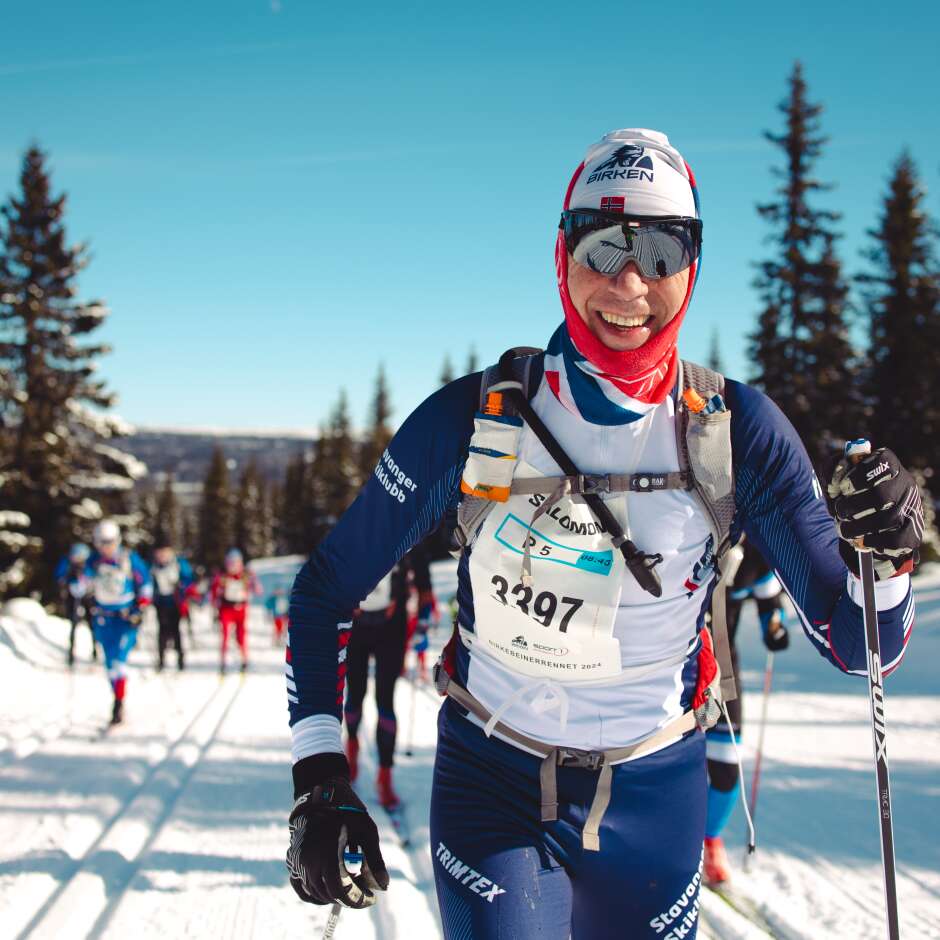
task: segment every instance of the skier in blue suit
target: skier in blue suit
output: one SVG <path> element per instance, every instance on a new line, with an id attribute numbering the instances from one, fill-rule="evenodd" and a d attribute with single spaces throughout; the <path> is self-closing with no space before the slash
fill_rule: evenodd
<path id="1" fill-rule="evenodd" d="M 123 719 L 123 706 L 126 688 L 126 664 L 129 653 L 135 645 L 144 607 L 152 600 L 152 584 L 148 568 L 137 553 L 122 545 L 119 526 L 112 520 L 104 520 L 96 526 L 93 539 L 94 549 L 86 564 L 86 575 L 91 583 L 88 605 L 95 638 L 102 645 L 107 673 L 114 695 L 111 724 L 119 724 Z"/>
<path id="2" fill-rule="evenodd" d="M 340 735 L 350 614 L 399 558 L 456 510 L 461 546 L 457 623 L 435 679 L 443 695 L 430 812 L 431 848 L 444 933 L 447 940 L 689 938 L 696 934 L 707 794 L 705 734 L 734 690 L 730 670 L 720 675 L 705 615 L 731 545 L 743 531 L 776 571 L 809 641 L 836 669 L 865 676 L 865 643 L 853 538 L 862 537 L 874 552 L 879 630 L 885 673 L 899 665 L 914 618 L 909 572 L 924 529 L 917 488 L 894 454 L 882 448 L 856 466 L 840 463 L 829 482 L 836 520 L 832 519 L 803 445 L 781 411 L 762 392 L 678 359 L 677 341 L 700 267 L 702 226 L 695 178 L 663 133 L 636 128 L 612 132 L 589 149 L 568 187 L 556 245 L 558 284 L 565 316 L 542 355 L 506 355 L 499 370 L 460 378 L 432 395 L 404 422 L 356 500 L 299 572 L 292 591 L 287 669 L 295 799 L 287 860 L 292 887 L 305 902 L 367 907 L 389 883 L 374 823 L 351 787 Z M 363 849 L 363 870 L 352 876 L 342 860 L 346 845 Z"/>

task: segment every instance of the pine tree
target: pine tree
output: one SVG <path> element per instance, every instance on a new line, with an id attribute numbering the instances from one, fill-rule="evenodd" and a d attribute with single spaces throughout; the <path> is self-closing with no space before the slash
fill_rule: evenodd
<path id="1" fill-rule="evenodd" d="M 870 425 L 872 441 L 891 447 L 906 466 L 930 472 L 940 469 L 940 448 L 937 443 L 940 432 L 940 400 L 937 393 L 937 379 L 940 374 L 940 273 L 932 242 L 937 233 L 924 208 L 924 192 L 911 154 L 903 152 L 894 165 L 877 227 L 868 232 L 874 243 L 864 254 L 870 266 L 858 279 L 862 287 L 864 311 L 871 337 L 865 388 L 871 409 Z M 936 474 L 929 477 L 936 485 Z"/>
<path id="2" fill-rule="evenodd" d="M 210 570 L 222 568 L 226 551 L 232 546 L 234 537 L 232 506 L 227 462 L 222 447 L 215 446 L 204 484 L 199 513 L 199 526 L 196 556 L 198 561 Z"/>
<path id="3" fill-rule="evenodd" d="M 181 544 L 181 528 L 180 509 L 174 490 L 174 475 L 167 473 L 157 499 L 155 519 L 152 532 L 154 546 L 169 545 L 179 551 Z"/>
<path id="4" fill-rule="evenodd" d="M 127 430 L 123 422 L 107 413 L 116 398 L 96 376 L 96 358 L 109 351 L 107 345 L 85 342 L 109 314 L 102 301 L 77 301 L 76 277 L 90 261 L 86 245 L 68 246 L 63 221 L 67 197 L 53 195 L 43 152 L 34 146 L 24 156 L 18 191 L 0 210 L 0 365 L 3 419 L 8 431 L 9 446 L 2 469 L 4 484 L 0 508 L 26 513 L 30 520 L 26 534 L 39 553 L 22 580 L 23 589 L 41 591 L 47 598 L 55 595 L 54 565 L 93 518 L 127 511 L 126 494 L 147 469 L 137 459 L 105 443 Z"/>
<path id="5" fill-rule="evenodd" d="M 815 463 L 827 456 L 833 443 L 859 433 L 856 372 L 857 367 L 846 324 L 847 288 L 833 244 L 837 236 L 832 229 L 840 214 L 810 206 L 810 196 L 831 188 L 815 179 L 810 173 L 827 140 L 820 133 L 821 105 L 809 103 L 801 66 L 796 63 L 789 80 L 789 95 L 778 105 L 786 124 L 784 134 L 764 133 L 767 139 L 784 151 L 786 168 L 773 170 L 780 181 L 777 201 L 758 206 L 758 213 L 775 229 L 771 239 L 777 250 L 776 257 L 761 262 L 755 285 L 761 293 L 762 309 L 749 346 L 755 369 L 754 381 L 776 401 L 796 428 Z"/>
<path id="6" fill-rule="evenodd" d="M 198 542 L 198 511 L 194 512 L 191 508 L 181 507 L 180 516 L 181 520 L 179 552 L 190 558 L 194 557 Z"/>
<path id="7" fill-rule="evenodd" d="M 284 552 L 290 554 L 308 554 L 316 544 L 313 538 L 312 488 L 310 481 L 310 462 L 305 454 L 299 453 L 288 463 L 277 509 L 279 540 Z"/>
<path id="8" fill-rule="evenodd" d="M 235 528 L 234 541 L 248 559 L 260 558 L 270 553 L 270 534 L 267 516 L 265 485 L 255 461 L 251 460 L 246 465 L 241 476 L 234 507 Z"/>
<path id="9" fill-rule="evenodd" d="M 465 374 L 471 374 L 479 370 L 477 351 L 474 346 L 471 346 L 468 356 Z"/>
<path id="10" fill-rule="evenodd" d="M 708 367 L 717 372 L 724 374 L 724 369 L 721 356 L 719 331 L 717 327 L 712 329 L 707 363 Z"/>
<path id="11" fill-rule="evenodd" d="M 454 380 L 455 376 L 454 375 L 453 366 L 449 355 L 445 355 L 439 380 L 441 386 L 445 386 Z"/>
<path id="12" fill-rule="evenodd" d="M 350 504 L 358 491 L 360 482 L 358 472 L 356 446 L 351 434 L 346 391 L 341 389 L 339 398 L 330 416 L 327 426 L 322 430 L 311 466 L 311 480 L 313 515 L 313 535 L 315 544 L 328 532 Z"/>
<path id="13" fill-rule="evenodd" d="M 269 519 L 271 538 L 271 555 L 280 555 L 290 553 L 284 530 L 284 486 L 280 483 L 274 482 L 269 484 L 267 492 L 267 511 Z"/>
<path id="14" fill-rule="evenodd" d="M 360 477 L 364 482 L 372 474 L 383 452 L 392 438 L 393 433 L 389 423 L 392 412 L 384 366 L 380 366 L 376 381 L 375 393 L 370 411 L 370 419 L 365 438 L 361 446 L 359 463 Z"/>

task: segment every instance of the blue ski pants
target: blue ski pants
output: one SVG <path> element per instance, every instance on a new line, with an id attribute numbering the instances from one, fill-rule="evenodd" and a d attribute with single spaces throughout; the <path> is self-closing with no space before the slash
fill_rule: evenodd
<path id="1" fill-rule="evenodd" d="M 96 640 L 101 644 L 105 659 L 105 667 L 112 684 L 126 675 L 125 663 L 137 640 L 138 629 L 124 617 L 117 615 L 109 615 L 105 613 L 97 613 L 93 619 L 93 627 Z"/>
<path id="2" fill-rule="evenodd" d="M 557 768 L 558 821 L 546 823 L 540 821 L 539 759 L 495 738 L 487 738 L 449 699 L 441 709 L 431 806 L 431 846 L 439 906 L 446 940 L 664 940 L 694 940 L 697 932 L 699 888 L 706 808 L 705 735 L 695 731 L 661 752 L 613 766 L 612 797 L 600 828 L 600 852 L 583 850 L 580 834 L 594 797 L 599 772 L 576 768 Z"/>

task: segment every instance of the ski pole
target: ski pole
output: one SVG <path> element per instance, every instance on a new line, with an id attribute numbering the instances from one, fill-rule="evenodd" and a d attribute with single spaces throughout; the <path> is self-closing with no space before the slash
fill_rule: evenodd
<path id="1" fill-rule="evenodd" d="M 413 756 L 414 727 L 415 723 L 416 699 L 416 685 L 417 679 L 415 666 L 413 664 L 409 673 L 411 687 L 410 702 L 410 709 L 407 730 L 405 755 L 409 757 Z"/>
<path id="2" fill-rule="evenodd" d="M 333 903 L 322 936 L 322 940 L 332 940 L 342 912 L 343 906 L 339 901 Z M 361 865 L 363 858 L 362 853 L 346 851 L 345 849 L 343 859 L 345 864 Z"/>
<path id="3" fill-rule="evenodd" d="M 875 592 L 874 568 L 871 549 L 864 546 L 862 539 L 857 539 L 856 544 L 862 583 L 864 605 L 863 610 L 867 649 L 867 667 L 873 739 L 876 783 L 876 798 L 878 807 L 887 932 L 888 940 L 899 940 L 899 919 L 896 886 L 895 861 L 886 733 L 885 704 Z M 872 452 L 869 440 L 859 439 L 847 442 L 844 454 L 854 465 Z"/>
<path id="4" fill-rule="evenodd" d="M 759 785 L 761 776 L 762 760 L 769 701 L 774 667 L 774 652 L 768 649 L 764 675 L 763 693 L 758 741 L 752 778 L 750 802 L 750 813 L 753 821 L 756 815 L 756 809 Z M 751 853 L 746 850 L 744 864 L 745 871 L 749 869 Z"/>

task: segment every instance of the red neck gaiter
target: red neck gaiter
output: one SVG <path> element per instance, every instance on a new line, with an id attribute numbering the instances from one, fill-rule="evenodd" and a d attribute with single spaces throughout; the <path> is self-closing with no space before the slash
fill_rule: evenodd
<path id="1" fill-rule="evenodd" d="M 635 350 L 615 351 L 606 346 L 591 332 L 572 302 L 567 288 L 568 258 L 563 232 L 559 231 L 556 242 L 555 257 L 559 291 L 569 335 L 578 351 L 599 370 L 601 374 L 624 393 L 640 401 L 648 403 L 660 403 L 669 395 L 675 383 L 677 371 L 677 339 L 694 287 L 698 264 L 697 260 L 690 268 L 686 295 L 676 316 L 660 331 Z M 566 194 L 564 206 L 568 210 L 572 191 L 584 166 L 583 162 L 573 175 Z"/>

